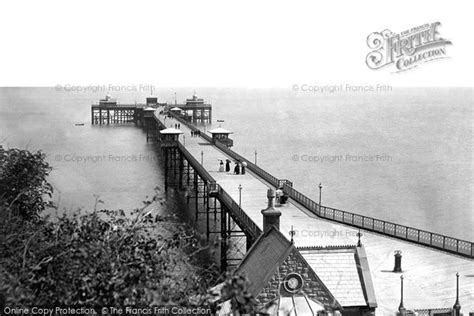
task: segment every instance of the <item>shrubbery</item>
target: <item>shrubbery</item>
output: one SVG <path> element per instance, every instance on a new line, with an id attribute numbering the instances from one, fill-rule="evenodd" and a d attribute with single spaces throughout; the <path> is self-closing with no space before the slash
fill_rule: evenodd
<path id="1" fill-rule="evenodd" d="M 64 216 L 54 221 L 42 221 L 27 222 L 15 217 L 0 222 L 0 239 L 5 242 L 0 245 L 1 291 L 6 294 L 6 303 L 15 306 L 46 305 L 66 305 L 111 306 L 138 305 L 164 305 L 201 306 L 207 301 L 206 290 L 211 284 L 203 281 L 200 269 L 193 265 L 187 253 L 198 246 L 198 242 L 182 224 L 165 221 L 161 217 L 143 216 L 136 212 L 131 218 L 120 211 L 101 211 L 80 215 Z"/>
<path id="2" fill-rule="evenodd" d="M 2 305 L 18 307 L 74 305 L 78 306 L 156 306 L 175 305 L 191 307 L 213 306 L 216 298 L 206 291 L 219 281 L 224 281 L 226 277 L 218 277 L 216 266 L 200 267 L 193 262 L 194 255 L 202 249 L 190 228 L 185 225 L 163 217 L 144 213 L 144 208 L 125 215 L 123 211 L 102 210 L 64 215 L 50 220 L 39 215 L 50 203 L 46 197 L 51 197 L 52 187 L 46 180 L 51 168 L 45 161 L 45 156 L 42 152 L 31 153 L 25 150 L 13 149 L 5 150 L 0 145 L 0 310 L 4 310 Z M 237 313 L 252 311 L 256 301 L 245 291 L 246 283 L 245 278 L 237 276 L 227 276 L 222 292 L 225 298 L 232 299 L 232 307 Z"/>
<path id="3" fill-rule="evenodd" d="M 45 180 L 52 169 L 45 160 L 45 154 L 40 151 L 33 153 L 27 150 L 13 149 L 5 150 L 0 144 L 0 197 L 4 204 L 4 211 L 12 212 L 21 216 L 25 219 L 37 219 L 40 213 L 50 204 L 49 200 L 44 199 L 45 195 L 51 197 L 53 191 L 52 186 Z"/>

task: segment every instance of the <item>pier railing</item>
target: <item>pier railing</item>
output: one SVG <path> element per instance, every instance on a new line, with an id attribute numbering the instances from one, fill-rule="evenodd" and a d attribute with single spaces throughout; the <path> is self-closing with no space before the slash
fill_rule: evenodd
<path id="1" fill-rule="evenodd" d="M 445 251 L 470 258 L 474 258 L 474 243 L 469 241 L 459 239 L 411 227 L 390 222 L 329 207 L 320 205 L 305 195 L 294 189 L 291 182 L 286 180 L 283 185 L 283 190 L 287 194 L 294 200 L 305 207 L 317 216 L 326 219 L 358 228 L 378 233 L 422 245 Z M 280 180 L 240 155 L 221 143 L 216 142 L 215 146 L 235 160 L 246 161 L 248 169 L 275 187 L 279 187 L 281 184 Z M 172 114 L 173 117 L 193 130 L 200 130 L 193 125 L 177 116 Z M 208 135 L 201 132 L 200 136 L 212 143 L 212 138 Z"/>
<path id="2" fill-rule="evenodd" d="M 211 183 L 214 182 L 215 184 L 215 180 L 209 173 L 194 157 L 185 147 L 185 146 L 180 143 L 179 143 L 178 147 L 180 152 L 181 152 L 188 162 L 198 173 L 203 179 L 206 185 Z"/>
<path id="3" fill-rule="evenodd" d="M 467 241 L 411 227 L 369 217 L 329 207 L 320 205 L 303 194 L 294 189 L 288 185 L 284 183 L 284 192 L 290 196 L 294 200 L 302 205 L 319 217 L 345 224 L 358 228 L 390 236 L 396 238 L 435 248 L 467 257 L 474 258 L 474 243 Z"/>
<path id="4" fill-rule="evenodd" d="M 241 208 L 227 192 L 221 187 L 218 185 L 219 200 L 223 203 L 229 208 L 234 219 L 242 230 L 246 231 L 250 235 L 251 235 L 254 241 L 260 236 L 262 232 L 261 230 L 255 223 Z"/>
<path id="5" fill-rule="evenodd" d="M 178 146 L 180 151 L 189 163 L 203 179 L 208 187 L 208 192 L 217 192 L 219 201 L 227 206 L 232 217 L 242 230 L 246 232 L 254 241 L 261 234 L 261 230 L 245 212 L 241 208 L 223 188 L 218 185 L 213 177 L 208 172 L 192 155 L 180 142 Z"/>
<path id="6" fill-rule="evenodd" d="M 260 177 L 271 184 L 276 187 L 279 185 L 279 179 L 273 176 L 269 173 L 259 167 L 242 156 L 238 154 L 229 148 L 224 144 L 217 141 L 215 144 L 219 149 L 231 157 L 235 160 L 239 160 L 247 163 L 247 168 L 258 175 Z M 208 134 L 204 133 L 198 128 L 193 125 L 189 122 L 180 117 L 174 113 L 170 113 L 170 115 L 181 123 L 185 125 L 189 128 L 194 131 L 201 131 L 200 136 L 208 142 L 213 143 L 212 138 Z"/>

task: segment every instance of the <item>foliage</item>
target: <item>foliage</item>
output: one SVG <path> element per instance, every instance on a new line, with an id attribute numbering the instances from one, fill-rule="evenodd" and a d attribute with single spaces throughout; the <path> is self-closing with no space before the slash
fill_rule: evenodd
<path id="1" fill-rule="evenodd" d="M 2 218 L 0 225 L 0 292 L 4 293 L 8 305 L 24 306 L 39 305 L 68 305 L 77 304 L 93 306 L 161 305 L 203 306 L 208 298 L 206 291 L 213 279 L 203 279 L 186 252 L 197 248 L 198 242 L 184 225 L 166 221 L 160 217 L 144 216 L 137 213 L 131 218 L 120 211 L 101 211 L 81 215 L 77 213 L 72 216 L 62 216 L 56 221 L 22 221 L 18 217 Z"/>
<path id="2" fill-rule="evenodd" d="M 231 309 L 234 315 L 254 314 L 256 310 L 257 306 L 257 302 L 251 293 L 246 290 L 249 286 L 249 281 L 245 276 L 237 274 L 233 274 L 228 276 L 222 287 L 221 292 L 221 297 L 228 299 L 230 299 Z"/>
<path id="3" fill-rule="evenodd" d="M 53 191 L 52 186 L 45 180 L 52 169 L 45 160 L 45 154 L 40 151 L 35 152 L 31 152 L 27 150 L 13 149 L 5 150 L 0 144 L 0 196 L 7 207 L 3 210 L 12 211 L 19 214 L 25 219 L 38 219 L 40 213 L 51 203 L 44 200 L 45 195 L 51 197 Z"/>
<path id="4" fill-rule="evenodd" d="M 185 225 L 161 216 L 153 216 L 141 209 L 126 215 L 123 211 L 105 210 L 59 216 L 52 220 L 38 216 L 50 203 L 44 200 L 45 195 L 51 197 L 52 187 L 46 180 L 51 169 L 45 160 L 45 155 L 41 152 L 32 153 L 26 150 L 13 149 L 5 150 L 0 144 L 0 311 L 5 306 L 59 306 L 76 305 L 89 306 L 158 306 L 173 305 L 193 307 L 209 306 L 215 311 L 217 298 L 207 290 L 218 282 L 225 280 L 220 296 L 231 300 L 232 310 L 237 314 L 254 312 L 255 300 L 246 290 L 249 282 L 242 276 L 218 276 L 214 264 L 203 268 L 197 266 L 193 258 L 198 253 L 206 248 L 201 246 L 193 231 Z"/>

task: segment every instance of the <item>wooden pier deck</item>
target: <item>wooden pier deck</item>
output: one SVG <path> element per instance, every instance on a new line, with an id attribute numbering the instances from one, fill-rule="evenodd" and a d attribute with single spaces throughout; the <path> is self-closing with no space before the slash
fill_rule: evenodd
<path id="1" fill-rule="evenodd" d="M 367 253 L 378 305 L 377 315 L 393 315 L 400 304 L 400 274 L 391 272 L 394 266 L 394 251 L 402 250 L 402 265 L 404 280 L 404 306 L 408 309 L 443 308 L 451 307 L 455 304 L 456 288 L 456 272 L 460 273 L 460 289 L 459 298 L 462 308 L 461 312 L 466 315 L 470 312 L 474 312 L 474 261 L 470 259 L 375 233 L 363 231 L 362 241 Z M 241 208 L 262 229 L 262 217 L 261 210 L 265 208 L 267 203 L 267 189 L 273 187 L 248 169 L 244 176 L 231 173 L 219 172 L 219 160 L 231 159 L 220 150 L 201 137 L 191 137 L 191 130 L 182 123 L 181 128 L 185 135 L 180 137 L 181 144 L 184 140 L 186 149 L 194 156 L 196 160 L 201 161 L 201 151 L 203 155 L 203 166 L 224 190 L 228 192 L 238 204 L 239 198 L 239 184 L 243 187 L 241 194 Z M 316 246 L 357 244 L 357 230 L 349 225 L 340 224 L 318 217 L 290 198 L 288 204 L 279 208 L 282 212 L 281 221 L 281 231 L 290 238 L 289 233 L 292 227 L 296 233 L 294 239 L 296 246 Z M 155 114 L 168 127 L 181 123 L 176 120 Z"/>

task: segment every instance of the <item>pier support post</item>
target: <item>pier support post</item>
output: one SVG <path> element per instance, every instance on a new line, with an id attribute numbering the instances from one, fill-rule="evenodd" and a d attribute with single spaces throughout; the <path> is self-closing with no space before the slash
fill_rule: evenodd
<path id="1" fill-rule="evenodd" d="M 181 189 L 183 186 L 182 181 L 183 183 L 183 178 L 184 160 L 183 155 L 179 154 L 179 188 Z"/>
<path id="2" fill-rule="evenodd" d="M 195 205 L 196 213 L 195 218 L 197 223 L 198 217 L 198 194 L 199 190 L 198 189 L 198 179 L 196 170 L 192 170 L 194 171 L 194 175 L 193 179 L 194 181 L 195 199 Z"/>
<path id="3" fill-rule="evenodd" d="M 166 150 L 164 151 L 165 161 L 164 165 L 165 167 L 165 185 L 165 192 L 167 191 L 168 185 L 168 159 L 169 161 L 168 154 L 168 150 Z"/>
<path id="4" fill-rule="evenodd" d="M 227 217 L 227 209 L 223 206 L 221 204 L 221 249 L 220 253 L 221 259 L 220 257 L 221 265 L 221 272 L 225 272 L 227 269 Z"/>
<path id="5" fill-rule="evenodd" d="M 209 241 L 210 229 L 210 217 L 209 198 L 208 194 L 207 185 L 205 185 L 204 188 L 204 194 L 206 209 L 206 235 L 207 241 Z"/>

